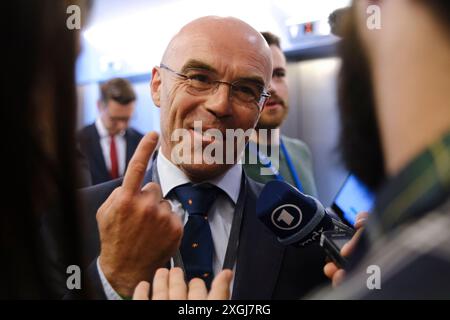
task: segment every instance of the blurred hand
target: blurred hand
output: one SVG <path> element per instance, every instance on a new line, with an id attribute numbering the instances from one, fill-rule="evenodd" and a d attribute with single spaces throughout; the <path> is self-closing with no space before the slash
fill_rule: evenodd
<path id="1" fill-rule="evenodd" d="M 353 252 L 356 245 L 363 230 L 365 224 L 369 215 L 369 212 L 360 212 L 356 217 L 356 221 L 354 226 L 357 231 L 350 241 L 345 244 L 342 248 L 340 253 L 343 257 L 348 257 Z M 332 282 L 333 287 L 337 287 L 343 280 L 345 276 L 345 270 L 338 268 L 334 262 L 328 262 L 324 267 L 324 273 Z"/>
<path id="2" fill-rule="evenodd" d="M 169 271 L 168 269 L 162 268 L 157 270 L 154 277 L 152 287 L 152 300 L 228 300 L 230 297 L 230 285 L 232 277 L 232 270 L 223 270 L 215 277 L 212 283 L 210 292 L 208 294 L 204 281 L 198 278 L 194 278 L 187 285 L 184 279 L 184 275 L 182 269 L 178 268 L 173 268 Z M 134 291 L 133 300 L 149 300 L 150 284 L 145 281 L 141 281 Z"/>
<path id="3" fill-rule="evenodd" d="M 175 252 L 181 240 L 183 227 L 179 218 L 173 214 L 169 203 L 163 199 L 160 187 L 157 183 L 148 183 L 142 189 L 141 187 L 148 163 L 158 141 L 158 135 L 152 131 L 142 139 L 130 161 L 121 187 L 115 189 L 98 211 L 96 216 L 99 228 L 101 247 L 99 262 L 102 270 L 112 287 L 122 296 L 131 296 L 138 282 L 144 279 L 151 279 L 156 269 L 163 266 Z"/>

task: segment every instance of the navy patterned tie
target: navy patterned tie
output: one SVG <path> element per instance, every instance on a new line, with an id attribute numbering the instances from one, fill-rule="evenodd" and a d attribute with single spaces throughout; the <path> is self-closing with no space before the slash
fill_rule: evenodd
<path id="1" fill-rule="evenodd" d="M 195 185 L 189 184 L 185 184 L 174 189 L 174 193 L 182 205 L 189 215 L 188 220 L 184 228 L 184 232 L 180 248 L 180 250 L 188 281 L 196 277 L 204 280 L 209 289 L 214 276 L 212 262 L 214 249 L 212 237 L 207 215 L 210 208 L 219 194 L 220 189 L 215 186 L 208 184 Z"/>

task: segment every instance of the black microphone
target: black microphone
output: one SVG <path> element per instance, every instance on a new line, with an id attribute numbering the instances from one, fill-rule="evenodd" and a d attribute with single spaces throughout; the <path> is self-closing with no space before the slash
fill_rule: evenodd
<path id="1" fill-rule="evenodd" d="M 332 230 L 339 232 L 346 231 L 354 234 L 354 230 L 338 220 L 329 215 L 323 205 L 315 198 L 302 193 L 292 186 L 282 181 L 275 180 L 267 183 L 261 192 L 257 202 L 256 209 L 257 216 L 261 222 L 273 232 L 278 238 L 279 242 L 285 245 L 293 245 L 299 247 L 305 246 L 319 240 L 322 232 Z"/>

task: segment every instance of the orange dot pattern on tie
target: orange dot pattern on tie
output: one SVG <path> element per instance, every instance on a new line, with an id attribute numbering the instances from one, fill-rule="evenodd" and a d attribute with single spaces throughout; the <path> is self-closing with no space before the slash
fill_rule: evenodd
<path id="1" fill-rule="evenodd" d="M 209 289 L 213 276 L 213 266 L 212 264 L 214 247 L 209 222 L 207 218 L 208 212 L 220 191 L 220 189 L 209 184 L 201 184 L 197 185 L 189 184 L 175 187 L 174 193 L 182 205 L 189 215 L 188 220 L 185 226 L 182 241 L 180 247 L 180 251 L 185 269 L 187 280 L 190 280 L 195 277 L 203 278 Z"/>

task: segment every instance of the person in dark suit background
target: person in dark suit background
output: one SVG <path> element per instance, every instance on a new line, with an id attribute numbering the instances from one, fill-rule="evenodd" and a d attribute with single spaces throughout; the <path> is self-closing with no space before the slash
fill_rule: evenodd
<path id="1" fill-rule="evenodd" d="M 145 135 L 137 150 L 124 178 L 88 188 L 81 191 L 85 207 L 85 219 L 92 229 L 86 242 L 93 261 L 89 269 L 89 276 L 99 298 L 118 299 L 131 296 L 136 285 L 143 280 L 151 280 L 157 269 L 166 266 L 183 266 L 188 280 L 197 276 L 207 281 L 224 269 L 234 270 L 232 299 L 296 299 L 326 280 L 322 272 L 324 255 L 317 244 L 304 248 L 283 247 L 256 217 L 255 207 L 262 185 L 247 177 L 239 161 L 241 155 L 235 150 L 233 164 L 176 162 L 173 153 L 177 144 L 171 137 L 177 129 L 185 129 L 188 137 L 206 147 L 211 140 L 193 130 L 194 121 L 202 121 L 203 128 L 215 128 L 224 134 L 226 129 L 254 129 L 268 96 L 267 90 L 272 74 L 271 52 L 266 42 L 259 32 L 240 20 L 232 18 L 204 17 L 189 23 L 172 39 L 163 57 L 161 65 L 153 69 L 151 88 L 153 101 L 161 110 L 161 129 L 160 148 L 150 157 L 156 145 L 154 134 Z M 201 219 L 197 219 L 199 212 L 192 212 L 195 205 L 210 202 L 211 206 L 203 209 Z M 188 148 L 188 154 L 195 157 L 200 150 Z M 190 228 L 197 221 L 197 232 Z M 151 168 L 144 172 L 150 160 Z"/>
<path id="2" fill-rule="evenodd" d="M 142 137 L 141 133 L 134 129 L 129 127 L 129 122 L 135 108 L 136 95 L 130 82 L 125 79 L 119 78 L 113 78 L 100 86 L 100 99 L 98 103 L 99 116 L 94 123 L 83 128 L 78 135 L 78 141 L 82 152 L 87 159 L 91 176 L 92 184 L 99 184 L 123 176 L 129 161 Z"/>

